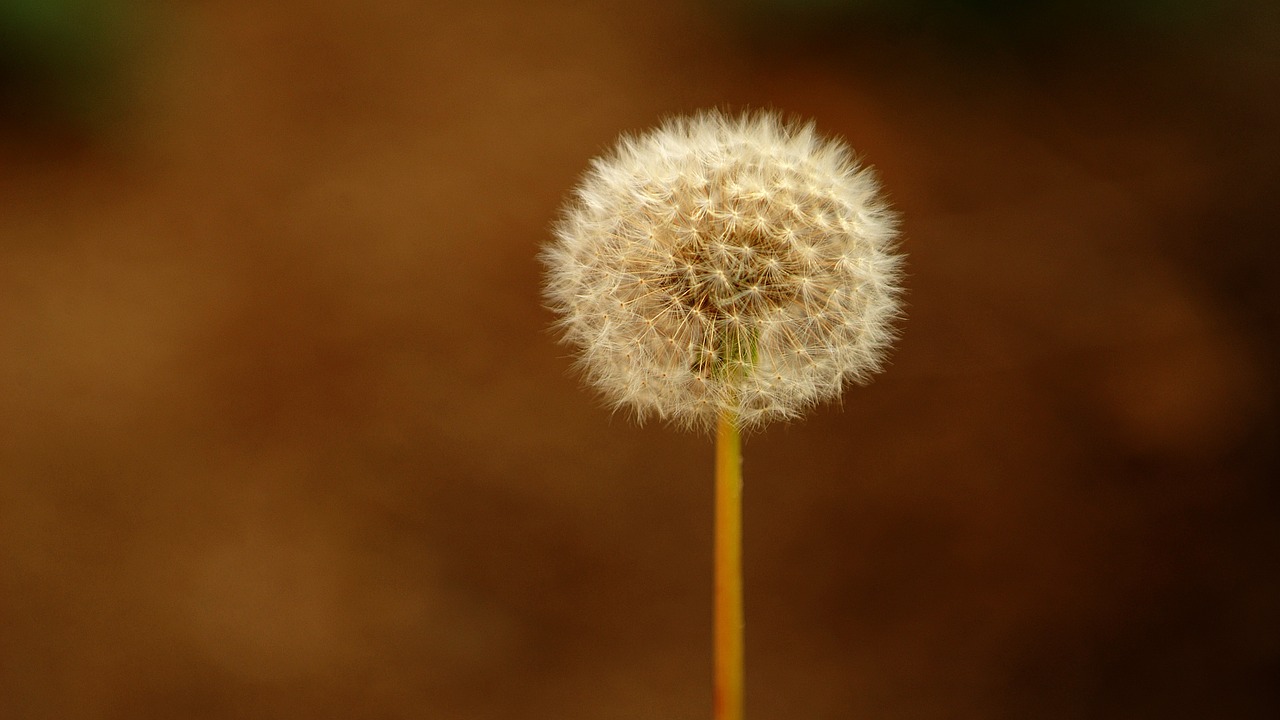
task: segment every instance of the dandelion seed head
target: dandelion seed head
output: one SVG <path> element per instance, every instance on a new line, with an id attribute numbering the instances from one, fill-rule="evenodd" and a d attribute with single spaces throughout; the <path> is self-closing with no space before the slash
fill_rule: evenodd
<path id="1" fill-rule="evenodd" d="M 798 416 L 814 404 L 838 397 L 848 382 L 864 382 L 879 369 L 894 335 L 892 321 L 899 315 L 899 256 L 893 252 L 896 218 L 881 198 L 873 172 L 857 164 L 844 144 L 818 137 L 812 125 L 789 123 L 768 112 L 736 116 L 710 111 L 671 120 L 646 134 L 622 137 L 614 148 L 595 160 L 564 208 L 542 257 L 547 270 L 544 292 L 565 342 L 578 350 L 578 362 L 586 378 L 614 407 L 631 409 L 640 421 L 653 416 L 684 427 L 711 428 L 721 413 L 733 412 L 744 429 Z"/>

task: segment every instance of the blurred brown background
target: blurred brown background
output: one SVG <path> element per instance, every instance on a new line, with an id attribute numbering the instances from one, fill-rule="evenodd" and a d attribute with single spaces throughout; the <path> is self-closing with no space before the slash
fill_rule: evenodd
<path id="1" fill-rule="evenodd" d="M 747 440 L 748 709 L 753 718 L 1280 718 L 1278 419 L 1280 23 L 1274 3 L 1056 3 L 1036 13 L 1002 2 L 482 2 L 222 1 L 116 4 L 86 0 L 5 0 L 0 22 L 0 459 L 0 718 L 532 718 L 652 720 L 709 716 L 711 441 L 610 416 L 574 379 L 540 305 L 537 253 L 564 192 L 614 136 L 699 107 L 770 107 L 812 119 L 874 163 L 904 220 L 910 314 L 889 372 L 801 422 Z"/>

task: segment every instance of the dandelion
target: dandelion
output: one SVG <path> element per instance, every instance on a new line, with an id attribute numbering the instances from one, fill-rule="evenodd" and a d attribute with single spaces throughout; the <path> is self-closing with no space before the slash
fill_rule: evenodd
<path id="1" fill-rule="evenodd" d="M 848 382 L 864 382 L 880 368 L 898 309 L 898 256 L 891 252 L 896 220 L 880 197 L 873 173 L 856 165 L 844 144 L 818 137 L 812 125 L 790 124 L 769 113 L 733 117 L 714 111 L 671 120 L 649 134 L 622 138 L 611 151 L 594 161 L 555 228 L 556 240 L 542 254 L 548 270 L 546 294 L 566 343 L 577 347 L 584 376 L 614 407 L 631 409 L 640 420 L 654 416 L 680 426 L 709 429 L 726 413 L 734 413 L 738 427 L 753 428 L 774 420 L 796 418 L 815 403 L 836 398 Z"/>
<path id="2" fill-rule="evenodd" d="M 565 342 L 577 348 L 579 365 L 588 381 L 616 408 L 629 408 L 639 420 L 654 416 L 682 427 L 717 430 L 716 475 L 714 645 L 714 719 L 739 720 L 743 717 L 743 622 L 741 556 L 741 429 L 797 417 L 814 404 L 837 397 L 849 382 L 864 382 L 881 367 L 898 311 L 900 257 L 893 252 L 896 219 L 881 198 L 873 173 L 857 164 L 844 144 L 817 136 L 812 124 L 794 124 L 767 113 L 732 116 L 710 111 L 671 120 L 647 134 L 622 138 L 614 148 L 594 161 L 555 225 L 555 240 L 542 251 L 547 270 L 545 293 Z"/>

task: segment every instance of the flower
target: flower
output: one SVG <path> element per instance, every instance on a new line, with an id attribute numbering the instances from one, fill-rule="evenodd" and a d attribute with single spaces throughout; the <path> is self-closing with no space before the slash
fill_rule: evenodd
<path id="1" fill-rule="evenodd" d="M 733 116 L 706 110 L 691 117 L 671 119 L 645 135 L 623 136 L 611 150 L 594 160 L 554 226 L 555 239 L 541 252 L 546 271 L 545 297 L 566 343 L 577 348 L 584 376 L 616 408 L 629 407 L 641 422 L 651 415 L 684 427 L 710 428 L 726 413 L 744 428 L 796 417 L 815 403 L 838 397 L 847 381 L 864 382 L 880 368 L 898 313 L 900 256 L 892 252 L 897 220 L 880 196 L 873 172 L 857 165 L 844 143 L 819 137 L 811 124 L 790 123 L 769 112 Z"/>

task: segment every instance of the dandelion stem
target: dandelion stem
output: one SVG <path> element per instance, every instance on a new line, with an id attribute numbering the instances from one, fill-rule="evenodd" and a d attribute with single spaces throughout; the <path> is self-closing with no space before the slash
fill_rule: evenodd
<path id="1" fill-rule="evenodd" d="M 715 498 L 713 661 L 714 671 L 713 720 L 742 720 L 744 713 L 744 627 L 742 561 L 742 500 L 741 441 L 736 416 L 730 412 L 723 412 L 719 417 L 717 431 Z"/>

